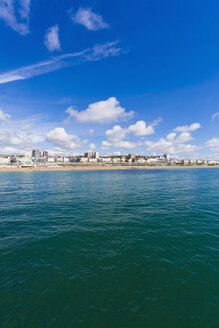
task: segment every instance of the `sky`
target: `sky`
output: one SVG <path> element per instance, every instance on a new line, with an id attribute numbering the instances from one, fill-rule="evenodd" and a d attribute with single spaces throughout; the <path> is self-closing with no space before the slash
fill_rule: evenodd
<path id="1" fill-rule="evenodd" d="M 174 158 L 188 158 L 219 159 L 219 2 L 215 0 L 165 0 L 112 0 L 108 2 L 101 0 L 0 0 L 0 154 L 9 154 L 22 153 L 33 148 L 48 150 L 50 154 L 77 155 L 87 151 L 99 151 L 101 155 L 134 153 L 147 155 L 168 153 Z"/>

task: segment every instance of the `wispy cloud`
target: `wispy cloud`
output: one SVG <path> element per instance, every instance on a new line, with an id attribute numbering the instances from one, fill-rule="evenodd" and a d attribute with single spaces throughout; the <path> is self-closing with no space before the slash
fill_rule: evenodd
<path id="1" fill-rule="evenodd" d="M 1 121 L 4 122 L 10 119 L 10 115 L 6 113 L 4 113 L 0 108 L 0 123 Z"/>
<path id="2" fill-rule="evenodd" d="M 19 6 L 18 10 L 16 10 L 15 5 L 15 1 L 13 0 L 0 0 L 0 18 L 4 20 L 4 22 L 14 30 L 21 34 L 21 35 L 25 35 L 29 33 L 29 17 L 31 0 L 19 0 Z"/>
<path id="3" fill-rule="evenodd" d="M 217 119 L 215 118 L 219 118 L 219 112 L 217 112 L 212 115 L 212 120 Z"/>
<path id="4" fill-rule="evenodd" d="M 29 15 L 30 11 L 31 0 L 20 0 L 20 7 L 19 12 L 21 17 L 28 20 L 29 19 Z"/>
<path id="5" fill-rule="evenodd" d="M 92 12 L 90 8 L 79 8 L 77 12 L 73 15 L 71 17 L 74 22 L 78 24 L 80 24 L 84 26 L 89 30 L 95 31 L 101 29 L 108 29 L 109 27 L 109 25 L 103 20 L 102 16 L 93 12 Z"/>
<path id="6" fill-rule="evenodd" d="M 195 131 L 200 128 L 201 128 L 201 127 L 200 123 L 194 123 L 190 125 L 180 126 L 177 127 L 173 130 L 176 132 L 191 132 Z"/>
<path id="7" fill-rule="evenodd" d="M 76 53 L 70 53 L 59 56 L 54 57 L 46 61 L 43 61 L 36 64 L 22 67 L 15 70 L 0 74 L 0 84 L 4 84 L 10 82 L 28 79 L 32 77 L 44 74 L 58 70 L 67 67 L 80 64 L 89 61 L 97 61 L 107 57 L 116 56 L 121 54 L 121 48 L 116 46 L 118 42 L 110 42 L 100 45 L 96 45 L 92 48 L 86 49 L 80 52 Z"/>
<path id="8" fill-rule="evenodd" d="M 48 50 L 52 52 L 53 51 L 62 49 L 61 48 L 59 38 L 59 29 L 58 25 L 57 25 L 50 27 L 47 31 L 45 37 L 44 45 L 48 48 Z"/>

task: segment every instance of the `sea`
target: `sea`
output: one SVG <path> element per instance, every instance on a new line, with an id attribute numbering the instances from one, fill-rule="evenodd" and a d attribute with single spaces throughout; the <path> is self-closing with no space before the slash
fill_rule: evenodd
<path id="1" fill-rule="evenodd" d="M 219 169 L 214 168 L 186 169 L 122 170 L 90 171 L 16 172 L 0 172 L 0 328 L 6 328 L 106 328 L 215 328 L 219 326 Z"/>

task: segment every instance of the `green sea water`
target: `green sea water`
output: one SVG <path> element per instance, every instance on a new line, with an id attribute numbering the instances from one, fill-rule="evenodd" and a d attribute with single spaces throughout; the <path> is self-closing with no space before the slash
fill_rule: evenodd
<path id="1" fill-rule="evenodd" d="M 96 328 L 100 327 L 127 328 L 131 327 L 160 328 L 219 328 L 219 169 L 172 169 L 168 170 L 137 170 L 62 172 L 0 173 L 0 328 L 64 328 L 81 327 Z"/>

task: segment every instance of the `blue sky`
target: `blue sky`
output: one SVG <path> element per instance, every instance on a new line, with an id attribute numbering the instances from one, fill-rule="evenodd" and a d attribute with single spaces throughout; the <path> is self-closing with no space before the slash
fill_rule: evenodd
<path id="1" fill-rule="evenodd" d="M 50 154 L 79 154 L 88 150 L 98 151 L 102 154 L 124 153 L 157 154 L 170 153 L 173 157 L 196 158 L 219 158 L 219 5 L 217 0 L 208 1 L 140 0 L 101 1 L 50 0 L 0 0 L 0 33 L 1 37 L 0 66 L 0 153 L 15 153 L 29 146 L 50 150 Z"/>

